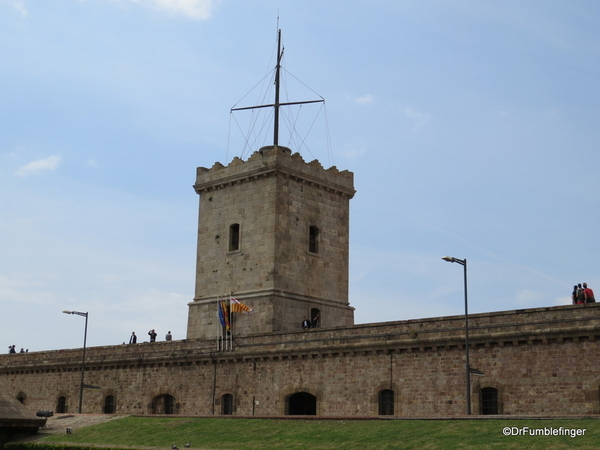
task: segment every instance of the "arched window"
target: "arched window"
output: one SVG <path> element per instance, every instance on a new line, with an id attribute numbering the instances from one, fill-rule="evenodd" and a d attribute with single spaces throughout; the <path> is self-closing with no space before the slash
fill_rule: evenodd
<path id="1" fill-rule="evenodd" d="M 110 395 L 109 395 L 105 397 L 105 399 L 103 411 L 104 414 L 114 414 L 115 412 L 115 400 L 114 396 Z"/>
<path id="2" fill-rule="evenodd" d="M 237 223 L 230 225 L 229 230 L 229 251 L 235 251 L 239 250 L 240 246 L 240 225 Z"/>
<path id="3" fill-rule="evenodd" d="M 221 414 L 226 415 L 232 415 L 233 413 L 233 395 L 231 394 L 224 394 L 221 398 Z"/>
<path id="4" fill-rule="evenodd" d="M 163 394 L 158 396 L 153 399 L 152 404 L 152 414 L 175 414 L 175 400 L 173 396 L 167 394 Z"/>
<path id="5" fill-rule="evenodd" d="M 380 391 L 378 396 L 379 410 L 379 415 L 394 415 L 394 390 L 385 389 Z"/>
<path id="6" fill-rule="evenodd" d="M 480 406 L 482 415 L 495 415 L 499 414 L 498 401 L 498 390 L 491 387 L 487 387 L 480 390 Z"/>
<path id="7" fill-rule="evenodd" d="M 60 396 L 57 401 L 56 412 L 59 413 L 66 413 L 67 411 L 66 397 L 64 396 Z"/>
<path id="8" fill-rule="evenodd" d="M 287 415 L 316 415 L 316 397 L 310 393 L 304 392 L 299 392 L 288 397 L 287 402 Z"/>
<path id="9" fill-rule="evenodd" d="M 319 253 L 319 228 L 315 226 L 310 226 L 309 229 L 309 252 L 312 253 Z"/>

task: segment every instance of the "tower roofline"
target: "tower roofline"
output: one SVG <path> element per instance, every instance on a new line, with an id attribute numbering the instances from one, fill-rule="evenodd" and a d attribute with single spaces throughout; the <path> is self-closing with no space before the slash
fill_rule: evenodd
<path id="1" fill-rule="evenodd" d="M 267 146 L 253 153 L 246 162 L 236 156 L 226 167 L 217 161 L 211 168 L 198 167 L 196 182 L 194 186 L 195 191 L 199 194 L 203 192 L 221 188 L 227 185 L 245 182 L 256 178 L 269 176 L 276 173 L 280 173 L 303 182 L 314 184 L 323 188 L 352 198 L 356 192 L 353 184 L 354 174 L 347 170 L 340 171 L 335 166 L 325 169 L 317 159 L 306 163 L 299 153 L 292 154 L 288 148 L 280 146 Z"/>

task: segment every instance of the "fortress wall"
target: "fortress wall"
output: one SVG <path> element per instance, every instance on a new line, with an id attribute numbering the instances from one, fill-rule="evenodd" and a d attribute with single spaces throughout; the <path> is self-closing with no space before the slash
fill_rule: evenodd
<path id="1" fill-rule="evenodd" d="M 464 316 L 437 318 L 361 325 L 335 329 L 316 329 L 294 333 L 267 334 L 234 338 L 234 351 L 216 353 L 214 340 L 189 340 L 89 348 L 86 357 L 85 383 L 101 389 L 84 391 L 83 413 L 101 413 L 105 396 L 114 395 L 118 413 L 150 414 L 155 396 L 167 394 L 175 398 L 175 414 L 207 414 L 220 413 L 222 394 L 233 394 L 236 415 L 281 415 L 286 413 L 286 397 L 298 392 L 307 392 L 317 397 L 317 416 L 377 416 L 377 394 L 382 389 L 392 389 L 395 394 L 395 414 L 402 416 L 442 416 L 463 415 L 465 411 Z M 600 376 L 595 368 L 600 356 L 600 322 L 598 304 L 487 313 L 470 316 L 471 366 L 485 372 L 484 376 L 471 375 L 473 414 L 479 412 L 479 389 L 486 387 L 498 388 L 501 413 L 512 415 L 573 415 L 599 413 Z M 22 394 L 30 409 L 55 409 L 58 396 L 66 396 L 68 412 L 77 412 L 82 349 L 64 350 L 0 356 L 0 392 L 16 396 Z"/>

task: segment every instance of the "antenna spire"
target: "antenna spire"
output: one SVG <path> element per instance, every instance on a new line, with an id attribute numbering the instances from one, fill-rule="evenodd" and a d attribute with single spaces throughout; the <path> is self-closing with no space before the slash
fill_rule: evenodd
<path id="1" fill-rule="evenodd" d="M 279 119 L 280 107 L 284 106 L 305 104 L 314 103 L 323 103 L 324 99 L 308 101 L 304 101 L 280 103 L 280 91 L 281 69 L 281 62 L 284 50 L 281 45 L 281 30 L 278 28 L 278 46 L 277 61 L 275 71 L 275 99 L 273 104 L 234 108 L 230 110 L 231 112 L 236 111 L 252 109 L 256 109 L 270 107 L 274 107 L 274 126 L 273 145 L 278 147 L 279 129 Z"/>
<path id="2" fill-rule="evenodd" d="M 280 74 L 282 53 L 281 46 L 281 30 L 278 30 L 278 46 L 277 61 L 275 79 L 275 92 L 274 115 L 274 137 L 273 141 L 275 146 L 279 145 L 278 144 L 279 128 L 279 120 L 280 98 Z"/>

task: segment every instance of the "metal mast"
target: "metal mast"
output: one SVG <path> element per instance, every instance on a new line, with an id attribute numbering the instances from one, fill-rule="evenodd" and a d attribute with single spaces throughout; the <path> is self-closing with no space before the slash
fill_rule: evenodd
<path id="1" fill-rule="evenodd" d="M 280 90 L 280 74 L 282 53 L 281 48 L 281 30 L 278 30 L 278 46 L 277 61 L 275 79 L 275 92 L 274 115 L 274 136 L 273 141 L 275 146 L 279 145 L 278 144 L 279 126 L 279 114 L 280 102 L 279 98 Z"/>
<path id="2" fill-rule="evenodd" d="M 280 90 L 281 68 L 281 62 L 284 49 L 281 48 L 281 31 L 279 28 L 278 33 L 278 45 L 277 62 L 275 70 L 275 100 L 273 104 L 234 108 L 230 110 L 231 112 L 236 111 L 254 109 L 270 107 L 274 107 L 274 130 L 273 145 L 278 146 L 279 128 L 279 117 L 280 107 L 294 105 L 324 102 L 324 99 L 308 101 L 304 101 L 280 103 Z"/>

